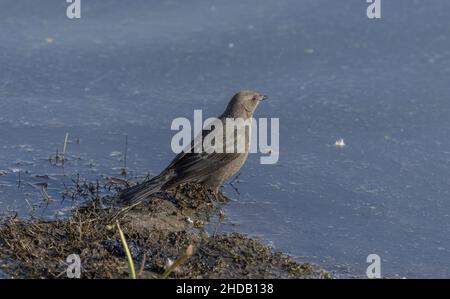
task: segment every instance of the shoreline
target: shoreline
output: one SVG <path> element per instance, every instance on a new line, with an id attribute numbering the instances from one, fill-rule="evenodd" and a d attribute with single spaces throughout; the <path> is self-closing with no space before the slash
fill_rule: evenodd
<path id="1" fill-rule="evenodd" d="M 188 247 L 193 252 L 168 274 L 166 278 L 332 278 L 331 274 L 311 263 L 299 263 L 285 253 L 277 252 L 262 242 L 240 233 L 221 233 L 219 227 L 225 216 L 222 207 L 229 201 L 222 193 L 214 194 L 198 185 L 185 185 L 172 192 L 166 192 L 155 195 L 146 202 L 128 206 L 116 206 L 103 202 L 98 197 L 90 199 L 82 207 L 74 208 L 71 216 L 64 220 L 21 219 L 10 217 L 3 219 L 0 224 L 0 269 L 7 277 L 28 278 L 66 278 L 68 265 L 67 257 L 74 254 L 78 256 L 81 263 L 81 278 L 130 278 L 130 266 L 115 223 L 120 223 L 134 265 L 137 278 L 162 278 L 170 266 L 184 256 Z M 206 228 L 212 224 L 216 224 L 213 233 Z"/>

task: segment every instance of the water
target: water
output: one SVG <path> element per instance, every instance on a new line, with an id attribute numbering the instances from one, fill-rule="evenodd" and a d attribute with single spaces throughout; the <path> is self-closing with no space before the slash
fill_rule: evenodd
<path id="1" fill-rule="evenodd" d="M 64 1 L 2 1 L 0 5 L 0 167 L 7 174 L 0 177 L 0 207 L 3 212 L 18 211 L 21 215 L 64 216 L 72 203 L 66 201 L 60 206 L 59 193 L 78 174 L 91 180 L 120 175 L 125 136 L 129 135 L 128 164 L 132 175 L 157 174 L 174 156 L 170 149 L 172 119 L 181 116 L 192 119 L 194 109 L 203 109 L 204 116 L 214 116 L 222 112 L 229 97 L 238 90 L 252 88 L 270 96 L 270 100 L 259 106 L 256 117 L 280 117 L 280 162 L 276 165 L 259 165 L 259 154 L 251 155 L 241 172 L 238 194 L 228 185 L 224 191 L 235 200 L 227 206 L 227 226 L 223 229 L 249 233 L 302 260 L 315 262 L 342 277 L 364 277 L 367 268 L 366 257 L 373 252 L 381 257 L 383 277 L 450 278 L 450 130 L 450 84 L 450 2 L 442 0 L 428 2 L 407 0 L 382 1 L 382 20 L 368 20 L 365 1 L 302 0 L 204 1 L 82 1 L 82 20 L 67 20 Z M 64 168 L 49 165 L 49 156 L 62 149 L 65 133 L 69 133 L 68 158 Z M 48 181 L 48 192 L 54 200 L 46 210 L 39 190 L 31 184 Z M 333 143 L 343 137 L 347 146 L 339 150 Z M 50 175 L 48 180 L 35 175 Z"/>

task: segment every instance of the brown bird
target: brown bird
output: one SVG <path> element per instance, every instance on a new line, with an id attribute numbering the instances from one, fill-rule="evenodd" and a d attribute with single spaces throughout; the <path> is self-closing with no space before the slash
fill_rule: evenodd
<path id="1" fill-rule="evenodd" d="M 218 119 L 222 124 L 223 132 L 223 143 L 218 145 L 218 147 L 223 146 L 223 151 L 210 151 L 204 148 L 197 153 L 193 151 L 198 142 L 203 142 L 207 137 L 211 138 L 211 134 L 215 127 L 213 122 L 210 130 L 203 130 L 201 136 L 199 136 L 192 141 L 189 147 L 175 157 L 173 161 L 160 174 L 153 178 L 137 185 L 123 190 L 119 194 L 119 198 L 125 202 L 142 200 L 157 192 L 173 189 L 184 183 L 195 183 L 200 184 L 209 189 L 216 191 L 220 188 L 225 181 L 238 172 L 245 162 L 247 158 L 250 145 L 250 126 L 246 127 L 244 131 L 240 131 L 235 127 L 227 132 L 226 119 L 241 119 L 245 121 L 251 119 L 260 101 L 264 100 L 268 97 L 253 91 L 241 91 L 234 95 L 223 113 Z M 232 152 L 226 150 L 227 143 L 232 139 L 234 151 Z M 237 143 L 244 145 L 243 150 L 237 150 Z M 231 134 L 234 138 L 229 138 Z"/>

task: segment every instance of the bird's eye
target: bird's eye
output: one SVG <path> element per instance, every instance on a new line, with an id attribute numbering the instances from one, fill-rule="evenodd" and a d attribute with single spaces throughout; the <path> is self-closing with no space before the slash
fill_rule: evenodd
<path id="1" fill-rule="evenodd" d="M 258 98 L 255 94 L 252 98 L 252 101 L 257 101 L 258 99 Z"/>

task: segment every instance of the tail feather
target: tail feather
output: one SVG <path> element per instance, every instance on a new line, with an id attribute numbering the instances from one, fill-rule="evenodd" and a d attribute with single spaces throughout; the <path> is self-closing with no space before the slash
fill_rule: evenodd
<path id="1" fill-rule="evenodd" d="M 119 193 L 119 197 L 120 201 L 129 203 L 134 202 L 140 201 L 145 199 L 151 195 L 160 191 L 163 186 L 167 181 L 167 177 L 158 176 L 148 181 L 144 182 L 123 190 Z"/>

